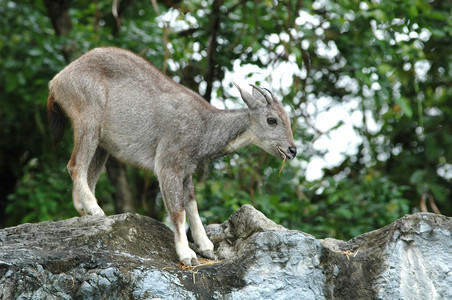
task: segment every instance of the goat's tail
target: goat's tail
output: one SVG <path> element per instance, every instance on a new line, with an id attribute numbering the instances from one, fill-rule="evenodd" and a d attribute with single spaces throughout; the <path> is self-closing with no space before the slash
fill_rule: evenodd
<path id="1" fill-rule="evenodd" d="M 63 137 L 65 128 L 65 117 L 61 107 L 55 100 L 52 92 L 50 92 L 47 103 L 48 122 L 53 136 L 53 142 L 55 146 L 59 144 Z"/>

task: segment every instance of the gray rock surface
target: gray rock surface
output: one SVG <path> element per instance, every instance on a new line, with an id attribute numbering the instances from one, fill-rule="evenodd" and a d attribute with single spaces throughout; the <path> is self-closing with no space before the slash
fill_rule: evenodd
<path id="1" fill-rule="evenodd" d="M 423 213 L 406 216 L 383 228 L 359 236 L 347 242 L 330 239 L 319 240 L 310 235 L 277 225 L 251 206 L 245 205 L 237 211 L 223 224 L 209 225 L 207 231 L 221 260 L 216 262 L 206 261 L 199 267 L 187 269 L 178 265 L 171 230 L 161 223 L 137 214 L 125 214 L 106 217 L 85 216 L 62 221 L 25 224 L 0 230 L 0 299 L 250 299 L 452 299 L 452 218 L 433 214 Z"/>

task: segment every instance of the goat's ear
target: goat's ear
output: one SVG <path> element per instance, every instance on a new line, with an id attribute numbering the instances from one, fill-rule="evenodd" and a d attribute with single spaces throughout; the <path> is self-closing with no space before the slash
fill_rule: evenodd
<path id="1" fill-rule="evenodd" d="M 259 100 L 260 101 L 264 104 L 266 104 L 270 105 L 273 103 L 273 99 L 271 97 L 271 92 L 266 89 L 266 91 L 265 91 L 261 88 L 260 87 L 253 84 L 249 84 L 253 87 L 252 94 L 254 98 Z"/>
<path id="2" fill-rule="evenodd" d="M 267 104 L 265 97 L 255 88 L 253 87 L 252 91 L 252 95 L 255 99 L 259 100 L 262 104 Z"/>
<path id="3" fill-rule="evenodd" d="M 235 82 L 234 84 L 239 91 L 243 100 L 250 109 L 255 109 L 261 106 L 266 105 L 259 100 L 255 100 L 257 99 L 252 95 L 246 91 L 241 89 Z"/>

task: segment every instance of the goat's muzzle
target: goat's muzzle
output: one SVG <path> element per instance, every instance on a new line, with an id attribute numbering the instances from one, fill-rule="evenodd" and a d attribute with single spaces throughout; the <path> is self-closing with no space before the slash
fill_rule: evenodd
<path id="1" fill-rule="evenodd" d="M 295 147 L 290 147 L 288 148 L 290 153 L 292 154 L 292 158 L 295 158 L 297 153 L 297 148 Z"/>
<path id="2" fill-rule="evenodd" d="M 277 151 L 280 153 L 281 157 L 281 158 L 286 159 L 292 159 L 296 157 L 297 151 L 296 147 L 290 147 L 288 148 L 288 152 L 283 151 L 279 146 L 276 146 Z"/>

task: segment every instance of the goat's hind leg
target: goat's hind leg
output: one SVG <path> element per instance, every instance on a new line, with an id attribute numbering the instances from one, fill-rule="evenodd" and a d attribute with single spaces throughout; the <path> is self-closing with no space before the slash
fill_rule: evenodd
<path id="1" fill-rule="evenodd" d="M 98 146 L 96 149 L 94 156 L 91 161 L 89 166 L 88 173 L 88 184 L 93 195 L 95 195 L 95 187 L 99 177 L 104 167 L 109 155 L 107 151 L 102 148 Z"/>
<path id="2" fill-rule="evenodd" d="M 103 211 L 99 206 L 93 192 L 95 184 L 101 168 L 99 168 L 99 158 L 105 162 L 106 157 L 104 153 L 100 152 L 96 153 L 97 148 L 98 150 L 99 135 L 96 130 L 91 127 L 85 127 L 80 125 L 78 126 L 74 126 L 74 147 L 71 158 L 68 164 L 68 169 L 73 181 L 73 200 L 75 208 L 82 214 L 95 215 L 105 215 Z"/>

